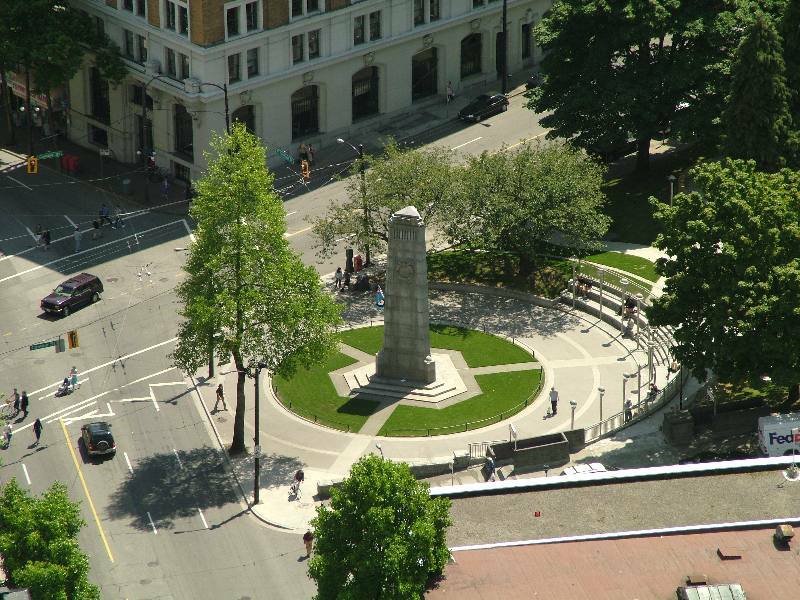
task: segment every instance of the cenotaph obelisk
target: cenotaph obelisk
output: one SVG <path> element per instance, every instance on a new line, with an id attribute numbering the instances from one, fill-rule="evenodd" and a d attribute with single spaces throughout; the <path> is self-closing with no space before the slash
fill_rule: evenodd
<path id="1" fill-rule="evenodd" d="M 419 383 L 425 385 L 433 383 L 436 379 L 436 366 L 431 355 L 429 336 L 429 312 L 425 225 L 416 208 L 409 206 L 391 215 L 388 223 L 389 235 L 387 261 L 384 318 L 384 338 L 383 347 L 376 357 L 376 377 L 381 380 L 394 380 Z"/>

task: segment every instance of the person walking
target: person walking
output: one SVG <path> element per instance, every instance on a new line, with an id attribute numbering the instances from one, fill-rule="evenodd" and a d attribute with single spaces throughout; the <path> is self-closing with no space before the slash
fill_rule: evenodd
<path id="1" fill-rule="evenodd" d="M 5 447 L 9 449 L 13 433 L 11 422 L 7 423 L 4 429 L 4 435 L 6 442 L 6 443 Z"/>
<path id="2" fill-rule="evenodd" d="M 36 440 L 34 444 L 38 446 L 43 428 L 43 424 L 38 417 L 34 422 L 33 426 L 33 430 Z"/>
<path id="3" fill-rule="evenodd" d="M 315 160 L 315 150 L 312 144 L 308 144 L 307 149 L 307 154 L 309 165 L 313 165 Z"/>
<path id="4" fill-rule="evenodd" d="M 114 225 L 113 224 L 110 218 L 110 212 L 108 206 L 103 202 L 99 211 L 99 216 L 100 226 L 102 226 L 106 220 L 110 225 Z"/>
<path id="5" fill-rule="evenodd" d="M 337 267 L 337 269 L 335 273 L 335 288 L 337 289 L 341 289 L 342 285 L 343 277 L 342 267 Z"/>
<path id="6" fill-rule="evenodd" d="M 43 236 L 42 238 L 43 230 L 41 224 L 37 224 L 35 231 L 36 246 L 38 247 L 42 247 L 43 249 Z"/>
<path id="7" fill-rule="evenodd" d="M 446 100 L 448 104 L 453 101 L 454 97 L 454 93 L 451 82 L 449 80 L 447 86 L 446 90 L 447 100 Z"/>
<path id="8" fill-rule="evenodd" d="M 69 374 L 70 378 L 70 384 L 73 392 L 78 386 L 78 372 L 76 366 L 73 365 L 71 369 Z"/>
<path id="9" fill-rule="evenodd" d="M 73 235 L 75 243 L 75 253 L 79 252 L 80 248 L 82 234 L 79 228 L 80 227 L 76 225 L 73 232 Z"/>
<path id="10" fill-rule="evenodd" d="M 314 535 L 309 528 L 303 536 L 303 541 L 305 545 L 306 551 L 306 558 L 310 558 L 311 553 L 313 548 Z"/>
<path id="11" fill-rule="evenodd" d="M 23 413 L 23 419 L 28 417 L 28 413 L 29 399 L 25 390 L 24 389 L 20 398 L 20 408 Z"/>
<path id="12" fill-rule="evenodd" d="M 43 231 L 42 236 L 44 247 L 45 250 L 49 250 L 50 242 L 51 244 L 51 234 L 49 229 L 47 229 Z"/>
<path id="13" fill-rule="evenodd" d="M 559 399 L 559 395 L 557 390 L 552 385 L 549 395 L 551 404 L 552 414 L 554 417 L 557 413 L 557 408 Z"/>
<path id="14" fill-rule="evenodd" d="M 14 411 L 14 417 L 18 416 L 20 409 L 20 402 L 21 400 L 20 395 L 17 390 L 17 388 L 14 388 L 12 394 L 13 403 Z"/>
<path id="15" fill-rule="evenodd" d="M 630 399 L 626 399 L 624 406 L 624 422 L 629 422 L 632 418 L 632 402 Z"/>
<path id="16" fill-rule="evenodd" d="M 216 389 L 216 401 L 213 410 L 214 412 L 218 411 L 218 406 L 221 401 L 223 405 L 223 410 L 228 411 L 224 396 L 223 386 L 221 382 Z"/>
<path id="17" fill-rule="evenodd" d="M 161 186 L 162 199 L 166 201 L 168 199 L 169 195 L 169 183 L 168 179 L 165 175 L 164 177 Z"/>

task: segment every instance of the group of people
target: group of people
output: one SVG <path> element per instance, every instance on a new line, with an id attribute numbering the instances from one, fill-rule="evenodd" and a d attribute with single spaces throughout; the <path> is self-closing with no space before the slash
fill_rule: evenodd
<path id="1" fill-rule="evenodd" d="M 73 366 L 67 375 L 63 380 L 55 395 L 58 397 L 63 396 L 76 390 L 79 387 L 77 367 Z"/>
<path id="2" fill-rule="evenodd" d="M 588 299 L 588 295 L 592 288 L 592 281 L 582 275 L 577 276 L 576 291 L 577 295 L 585 299 Z"/>
<path id="3" fill-rule="evenodd" d="M 357 272 L 355 284 L 352 280 L 352 275 L 350 271 L 343 271 L 342 267 L 337 267 L 334 277 L 334 288 L 337 290 L 346 290 L 365 291 L 370 289 L 369 278 L 368 274 L 364 270 Z"/>
<path id="4" fill-rule="evenodd" d="M 29 398 L 25 390 L 20 394 L 17 388 L 13 388 L 12 392 L 6 400 L 7 403 L 13 403 L 14 412 L 10 419 L 15 419 L 21 411 L 24 415 L 17 422 L 24 420 L 28 416 Z M 3 440 L 3 447 L 7 449 L 10 446 L 13 435 L 13 427 L 11 421 L 9 420 L 4 427 L 2 436 Z M 43 425 L 40 419 L 36 418 L 32 427 L 35 438 L 34 446 L 39 444 L 41 435 L 43 430 Z"/>
<path id="5" fill-rule="evenodd" d="M 42 224 L 38 224 L 35 231 L 36 245 L 44 250 L 48 250 L 51 242 L 51 233 L 49 229 L 43 229 L 41 225 Z"/>
<path id="6" fill-rule="evenodd" d="M 298 147 L 298 161 L 302 163 L 305 159 L 310 166 L 314 163 L 314 156 L 316 152 L 312 144 L 301 143 Z"/>

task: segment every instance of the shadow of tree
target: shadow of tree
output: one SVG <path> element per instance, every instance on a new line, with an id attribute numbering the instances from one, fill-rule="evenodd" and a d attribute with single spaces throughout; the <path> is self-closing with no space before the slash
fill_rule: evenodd
<path id="1" fill-rule="evenodd" d="M 236 492 L 235 483 L 225 466 L 225 459 L 219 450 L 206 446 L 178 453 L 183 469 L 179 466 L 174 453 L 163 452 L 144 458 L 126 481 L 113 492 L 108 510 L 112 519 L 131 519 L 130 525 L 138 529 L 150 529 L 148 514 L 160 528 L 172 528 L 176 519 L 195 515 L 198 508 L 218 507 L 239 501 L 240 497 Z"/>
<path id="2" fill-rule="evenodd" d="M 275 454 L 266 454 L 261 456 L 260 467 L 260 486 L 264 488 L 284 486 L 288 487 L 292 482 L 296 471 L 304 467 L 304 463 L 295 457 L 284 456 Z M 253 487 L 254 473 L 254 454 L 243 454 L 232 459 L 233 469 L 238 479 L 245 488 L 245 493 L 250 493 Z"/>

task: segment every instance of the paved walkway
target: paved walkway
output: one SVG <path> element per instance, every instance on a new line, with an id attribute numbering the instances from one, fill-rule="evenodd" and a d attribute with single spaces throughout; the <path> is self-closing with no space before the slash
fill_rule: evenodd
<path id="1" fill-rule="evenodd" d="M 543 366 L 545 383 L 541 397 L 511 419 L 485 428 L 446 436 L 414 438 L 385 438 L 363 433 L 347 434 L 311 423 L 286 410 L 275 398 L 267 381 L 263 382 L 260 414 L 262 455 L 260 503 L 254 507 L 254 513 L 269 523 L 298 531 L 305 530 L 319 503 L 313 500 L 317 483 L 345 476 L 353 463 L 366 454 L 378 452 L 378 442 L 385 457 L 409 462 L 448 461 L 455 452 L 464 453 L 470 443 L 508 439 L 508 424 L 513 421 L 522 438 L 568 430 L 572 427 L 569 400 L 576 401 L 574 428 L 588 426 L 600 420 L 599 386 L 605 387 L 603 415 L 608 416 L 622 409 L 623 373 L 636 373 L 640 365 L 646 365 L 646 358 L 631 340 L 621 339 L 617 329 L 579 313 L 538 307 L 522 300 L 478 293 L 431 291 L 431 321 L 457 323 L 510 337 L 534 349 L 536 358 Z M 200 381 L 199 390 L 222 443 L 228 445 L 232 438 L 236 376 L 232 364 L 221 368 L 214 381 Z M 350 297 L 344 318 L 353 325 L 376 320 L 370 295 Z M 233 458 L 234 470 L 246 495 L 253 496 L 253 456 Z M 245 419 L 246 435 L 249 449 L 254 431 L 253 382 L 248 380 L 246 390 L 248 410 Z M 559 390 L 561 401 L 557 416 L 545 420 L 547 409 L 546 392 L 552 384 Z M 289 488 L 294 472 L 302 467 L 305 473 L 304 493 L 298 500 L 289 496 Z M 218 382 L 224 383 L 229 411 L 213 412 L 214 390 Z M 628 385 L 628 394 L 635 403 L 638 396 L 635 386 Z M 642 371 L 642 388 L 646 385 L 646 366 Z M 666 375 L 662 368 L 657 377 L 662 383 Z"/>

